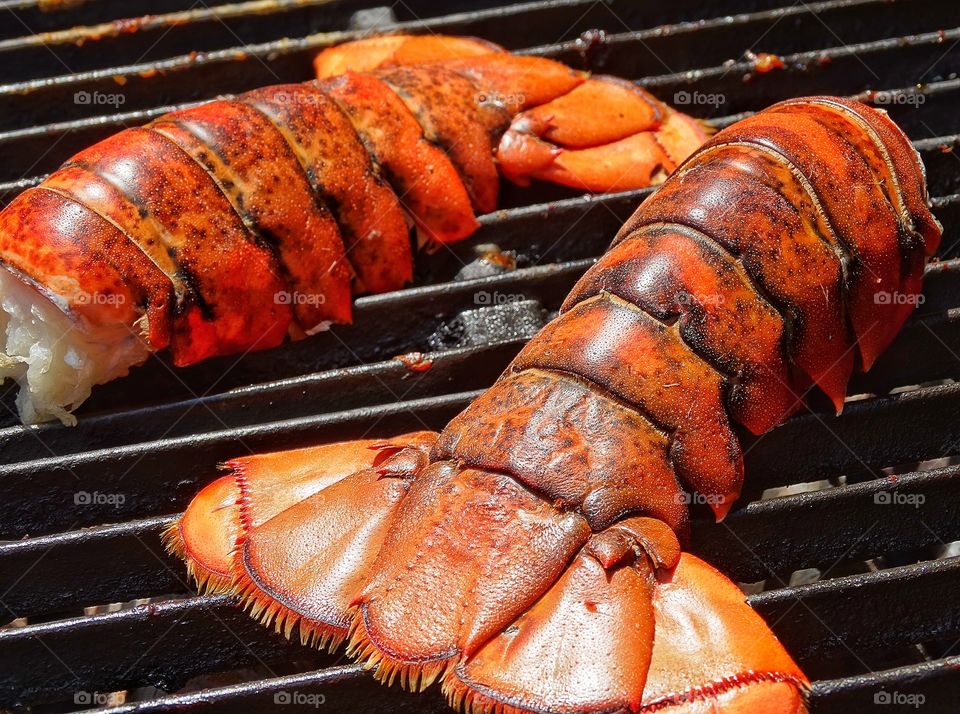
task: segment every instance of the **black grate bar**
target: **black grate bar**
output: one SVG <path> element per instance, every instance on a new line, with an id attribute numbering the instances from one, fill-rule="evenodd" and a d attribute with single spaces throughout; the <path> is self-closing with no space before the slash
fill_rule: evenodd
<path id="1" fill-rule="evenodd" d="M 861 561 L 888 553 L 901 553 L 960 540 L 960 470 L 955 466 L 926 471 L 882 477 L 868 482 L 832 487 L 817 491 L 753 502 L 736 509 L 721 525 L 703 519 L 694 524 L 691 550 L 736 580 L 749 583 L 769 578 L 774 585 L 787 581 L 793 571 L 810 568 L 828 572 L 842 562 Z"/>
<path id="2" fill-rule="evenodd" d="M 97 710 L 101 714 L 132 714 L 187 709 L 208 714 L 264 710 L 278 702 L 298 700 L 304 703 L 303 711 L 322 697 L 325 709 L 348 710 L 352 701 L 364 701 L 364 711 L 376 714 L 401 710 L 395 697 L 385 699 L 384 690 L 391 694 L 392 690 L 377 685 L 359 666 L 349 665 L 291 676 L 272 678 L 234 686 L 208 689 L 200 692 L 165 697 L 149 701 Z M 960 657 L 949 657 L 908 667 L 901 667 L 843 679 L 818 681 L 813 684 L 808 699 L 813 714 L 848 714 L 852 711 L 873 711 L 878 704 L 901 702 L 905 707 L 919 701 L 914 695 L 922 695 L 922 708 L 913 707 L 929 714 L 953 714 L 960 695 Z M 404 698 L 405 702 L 414 703 L 419 714 L 440 714 L 450 709 L 437 697 L 428 695 Z"/>
<path id="3" fill-rule="evenodd" d="M 265 711 L 279 704 L 284 704 L 284 711 L 313 711 L 319 708 L 326 712 L 356 712 L 357 702 L 363 702 L 363 711 L 367 714 L 449 714 L 450 708 L 434 688 L 416 697 L 397 695 L 396 688 L 379 686 L 359 665 L 344 665 L 301 674 L 266 679 L 234 686 L 203 690 L 197 693 L 166 697 L 144 702 L 100 710 L 101 714 L 116 714 L 158 712 L 186 709 L 208 713 L 219 712 L 234 714 L 238 711 Z"/>
<path id="4" fill-rule="evenodd" d="M 0 13 L 7 15 L 7 20 L 0 24 L 0 38 L 17 37 L 27 32 L 42 33 L 82 25 L 92 25 L 117 19 L 118 8 L 116 4 L 101 0 L 90 2 L 52 2 L 48 0 L 0 0 Z M 187 10 L 196 5 L 195 0 L 126 0 L 121 7 L 125 17 L 135 17 L 149 14 L 168 13 Z M 236 0 L 205 0 L 205 5 L 210 7 L 229 3 Z"/>
<path id="5" fill-rule="evenodd" d="M 955 586 L 960 572 L 960 557 L 952 557 L 868 573 L 823 580 L 816 583 L 767 591 L 748 597 L 748 601 L 772 626 L 778 637 L 811 677 L 819 676 L 817 658 L 852 652 L 882 651 L 927 641 L 956 639 L 960 634 L 960 590 Z M 871 668 L 869 655 L 861 664 Z"/>
<path id="6" fill-rule="evenodd" d="M 330 33 L 272 43 L 262 43 L 120 67 L 108 68 L 0 86 L 0 129 L 12 129 L 83 117 L 102 112 L 102 105 L 72 102 L 75 92 L 108 95 L 123 93 L 123 110 L 148 109 L 160 103 L 173 104 L 210 97 L 215 93 L 235 93 L 263 85 L 310 79 L 311 57 L 318 49 L 354 36 L 347 33 Z M 639 17 L 636 7 L 625 0 L 608 4 L 593 3 L 586 9 L 582 3 L 550 5 L 553 12 L 564 10 L 564 19 L 551 23 L 540 10 L 542 3 L 502 7 L 476 13 L 398 24 L 386 29 L 477 34 L 517 50 L 541 42 L 575 39 L 580 32 L 600 27 L 615 33 L 657 24 L 652 17 Z M 683 55 L 681 48 L 690 41 L 688 25 L 675 30 L 669 25 L 659 28 L 658 52 L 687 58 L 680 64 L 666 66 L 647 50 L 648 40 L 642 37 L 606 47 L 604 51 L 588 53 L 584 58 L 602 72 L 636 67 L 636 72 L 618 72 L 623 76 L 648 78 L 643 81 L 662 84 L 666 78 L 662 75 L 680 71 L 715 72 L 696 68 L 704 66 L 696 53 Z M 838 19 L 846 34 L 873 38 L 855 46 L 859 52 L 888 54 L 892 48 L 875 39 L 886 31 L 881 22 L 871 33 L 859 29 L 870 23 L 862 17 L 856 22 Z M 740 55 L 743 32 L 738 26 L 750 22 L 779 24 L 782 9 L 759 17 L 741 16 L 729 27 L 719 25 L 717 31 L 725 33 L 734 59 Z M 914 16 L 926 32 L 951 25 L 948 0 L 938 0 L 945 10 L 936 9 L 936 0 L 917 0 L 922 3 L 934 2 L 929 11 Z M 696 19 L 703 10 L 690 0 L 665 5 L 662 11 L 672 13 L 672 20 Z M 822 47 L 829 34 L 820 23 L 812 23 L 807 49 Z M 887 14 L 883 0 L 874 0 L 875 6 L 867 15 L 882 20 Z M 848 49 L 831 47 L 821 51 L 825 57 L 843 57 Z M 754 4 L 747 0 L 727 3 L 730 13 Z M 820 10 L 828 14 L 829 7 L 845 8 L 845 0 L 835 1 Z M 872 75 L 869 82 L 849 91 L 861 91 L 880 81 Z M 893 78 L 883 77 L 884 88 L 894 87 Z M 739 80 L 743 72 L 735 66 L 734 76 Z M 787 57 L 803 62 L 805 54 Z M 923 71 L 934 61 L 932 57 L 919 71 Z M 528 24 L 524 20 L 535 15 L 538 19 Z M 908 72 L 907 67 L 900 67 L 900 76 Z M 875 71 L 882 76 L 882 67 Z"/>
<path id="7" fill-rule="evenodd" d="M 801 494 L 751 502 L 737 507 L 721 525 L 698 515 L 692 527 L 691 551 L 742 583 L 768 579 L 785 582 L 794 570 L 816 568 L 827 573 L 842 563 L 935 546 L 960 539 L 960 467 L 947 467 L 843 485 Z M 173 516 L 157 517 L 0 544 L 0 582 L 16 583 L 2 596 L 7 618 L 53 614 L 79 605 L 92 606 L 153 595 L 189 592 L 181 562 L 165 554 L 158 535 Z M 100 572 L 104 563 L 117 564 L 105 572 Z"/>
<path id="8" fill-rule="evenodd" d="M 7 707 L 62 697 L 76 691 L 111 691 L 149 683 L 170 689 L 180 688 L 188 679 L 199 674 L 259 664 L 281 673 L 285 661 L 313 667 L 332 664 L 334 658 L 278 636 L 233 606 L 229 597 L 193 597 L 189 599 L 143 605 L 117 612 L 72 618 L 20 628 L 0 630 L 0 646 L 4 654 L 4 665 L 0 674 L 0 706 Z M 154 643 L 146 648 L 140 643 Z"/>
<path id="9" fill-rule="evenodd" d="M 89 104 L 74 104 L 69 101 L 77 91 L 116 94 L 122 84 L 126 109 L 146 109 L 160 103 L 176 103 L 204 98 L 213 86 L 218 93 L 237 92 L 269 84 L 310 79 L 311 58 L 319 49 L 358 36 L 354 33 L 335 32 L 183 55 L 160 60 L 105 68 L 48 78 L 0 85 L 0 128 L 9 129 L 86 116 L 96 108 Z M 441 18 L 410 19 L 380 29 L 396 31 L 472 34 L 515 48 L 576 38 L 582 32 L 596 28 L 617 32 L 627 28 L 647 27 L 701 18 L 705 8 L 696 0 L 681 0 L 658 7 L 640 7 L 629 0 L 612 0 L 607 3 L 547 0 L 495 7 L 484 10 L 447 15 Z M 730 0 L 724 9 L 734 12 L 771 7 L 777 0 Z M 195 41 L 202 47 L 202 38 Z"/>
<path id="10" fill-rule="evenodd" d="M 20 617 L 75 611 L 78 605 L 89 606 L 128 601 L 149 595 L 193 592 L 187 583 L 182 563 L 166 554 L 160 540 L 160 531 L 172 521 L 170 515 L 72 531 L 48 536 L 39 536 L 0 544 L 0 581 L 6 585 L 0 604 L 0 621 L 11 621 Z"/>
<path id="11" fill-rule="evenodd" d="M 0 84 L 93 70 L 102 67 L 103 59 L 109 57 L 111 63 L 140 64 L 171 56 L 188 54 L 202 46 L 208 51 L 248 44 L 265 43 L 293 35 L 337 31 L 347 27 L 354 11 L 377 4 L 380 0 L 341 2 L 333 0 L 244 0 L 210 7 L 203 5 L 163 14 L 153 13 L 135 17 L 124 7 L 124 18 L 42 32 L 29 32 L 17 19 L 9 18 L 3 24 L 19 26 L 22 36 L 0 39 Z"/>
<path id="12" fill-rule="evenodd" d="M 9 145 L 0 180 L 15 181 L 30 173 L 51 171 L 71 154 L 119 129 L 156 115 L 158 97 L 167 105 L 187 104 L 227 92 L 237 92 L 257 86 L 309 79 L 312 48 L 288 69 L 292 74 L 267 69 L 258 61 L 255 67 L 232 66 L 250 61 L 246 51 L 232 50 L 223 77 L 210 76 L 211 53 L 184 60 L 204 74 L 196 78 L 173 76 L 167 59 L 161 73 L 141 67 L 118 86 L 114 78 L 124 76 L 119 67 L 99 80 L 95 86 L 74 86 L 85 73 L 73 74 L 39 87 L 9 87 L 10 113 L 0 118 L 0 147 Z M 833 27 L 849 42 L 888 35 L 892 14 L 902 15 L 899 4 L 878 0 L 833 0 L 823 3 L 707 21 L 705 31 L 721 33 L 721 38 L 703 45 L 712 52 L 688 53 L 689 34 L 701 27 L 696 23 L 661 27 L 637 33 L 614 34 L 588 52 L 582 42 L 557 44 L 536 48 L 537 53 L 556 57 L 570 64 L 656 84 L 665 81 L 664 72 L 693 71 L 704 75 L 690 90 L 712 95 L 720 91 L 715 84 L 731 75 L 739 80 L 750 65 L 729 65 L 723 60 L 739 57 L 744 33 L 762 35 L 764 26 L 771 33 L 786 32 L 808 49 L 828 47 L 830 52 L 845 52 L 845 48 L 830 47 L 838 41 Z M 920 0 L 918 11 L 910 22 L 928 31 L 951 24 L 949 0 Z M 683 108 L 700 116 L 742 111 L 726 101 L 719 104 L 696 102 Z M 90 96 L 122 97 L 121 113 L 102 115 L 110 106 L 99 102 L 78 103 L 75 98 L 84 91 Z M 854 93 L 881 84 L 876 76 L 848 91 Z M 910 64 L 901 71 L 915 76 L 930 67 L 930 63 L 916 66 Z M 785 59 L 801 66 L 808 64 L 808 56 L 801 53 Z M 42 100 L 51 110 L 45 113 L 30 104 Z M 868 23 L 862 16 L 866 2 L 870 5 Z M 674 97 L 668 90 L 659 92 L 667 101 Z M 897 87 L 884 76 L 883 88 Z M 0 85 L 0 107 L 6 90 Z M 163 87 L 167 83 L 173 84 L 173 94 Z M 885 63 L 890 48 L 880 53 Z M 54 140 L 59 144 L 44 156 Z M 772 73 L 797 72 L 795 68 Z M 832 12 L 841 12 L 842 16 L 834 19 Z M 247 80 L 252 71 L 258 77 Z M 945 132 L 959 129 L 955 124 Z M 330 41 L 344 39 L 339 34 Z"/>
<path id="13" fill-rule="evenodd" d="M 143 685 L 177 688 L 194 675 L 250 665 L 280 668 L 286 659 L 311 660 L 314 666 L 335 663 L 335 657 L 312 651 L 278 636 L 235 607 L 228 596 L 194 596 L 180 600 L 137 606 L 123 611 L 74 618 L 0 631 L 4 660 L 0 675 L 0 705 L 55 699 L 87 687 L 86 691 L 113 691 Z M 960 637 L 960 591 L 954 586 L 960 571 L 960 558 L 948 558 L 861 575 L 845 576 L 808 585 L 780 588 L 748 597 L 748 602 L 769 622 L 780 640 L 812 676 L 827 668 L 828 659 L 856 652 L 862 671 L 877 668 L 871 660 L 889 650 L 927 641 Z M 398 688 L 391 693 L 398 704 L 404 695 Z M 146 652 L 139 643 L 155 643 Z M 50 657 L 49 650 L 58 653 L 59 660 Z M 885 614 L 882 622 L 877 621 L 879 611 Z"/>
<path id="14" fill-rule="evenodd" d="M 953 656 L 912 666 L 896 668 L 842 679 L 822 680 L 813 684 L 810 699 L 814 714 L 848 714 L 852 711 L 875 710 L 877 705 L 897 704 L 913 709 L 947 714 L 956 710 L 956 702 L 960 700 L 960 657 Z"/>

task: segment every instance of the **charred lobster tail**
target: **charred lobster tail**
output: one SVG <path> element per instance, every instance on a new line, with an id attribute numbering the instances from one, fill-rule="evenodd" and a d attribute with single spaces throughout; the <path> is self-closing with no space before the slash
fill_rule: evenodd
<path id="1" fill-rule="evenodd" d="M 844 99 L 817 97 L 781 103 L 719 133 L 675 172 L 623 227 L 609 252 L 577 283 L 558 316 L 527 345 L 496 383 L 438 434 L 420 433 L 376 444 L 357 442 L 238 460 L 229 475 L 202 492 L 167 537 L 201 580 L 238 595 L 264 620 L 329 644 L 349 640 L 349 652 L 377 668 L 377 677 L 419 690 L 440 678 L 452 703 L 479 712 L 701 711 L 705 707 L 803 713 L 806 679 L 733 584 L 682 548 L 688 517 L 684 488 L 701 494 L 721 519 L 741 491 L 742 455 L 733 424 L 762 434 L 795 411 L 814 386 L 840 407 L 854 365 L 868 367 L 899 330 L 921 285 L 924 262 L 936 250 L 941 230 L 927 207 L 922 165 L 907 139 L 884 114 Z"/>
<path id="2" fill-rule="evenodd" d="M 0 380 L 9 376 L 21 382 L 19 405 L 23 421 L 73 420 L 69 412 L 88 396 L 93 385 L 117 377 L 156 351 L 169 348 L 178 367 L 215 356 L 269 348 L 350 320 L 352 293 L 396 291 L 412 278 L 411 225 L 423 242 L 440 243 L 463 239 L 479 227 L 474 214 L 495 210 L 500 174 L 521 183 L 538 178 L 592 190 L 641 187 L 659 181 L 706 138 L 698 123 L 673 111 L 633 85 L 609 78 L 592 78 L 546 58 L 514 56 L 486 42 L 464 38 L 399 36 L 367 40 L 325 51 L 316 62 L 321 78 L 311 83 L 269 87 L 162 116 L 144 127 L 126 130 L 74 156 L 38 186 L 20 194 L 0 216 L 0 329 L 8 325 L 6 342 L 0 341 Z M 614 123 L 596 121 L 596 110 L 625 117 Z"/>

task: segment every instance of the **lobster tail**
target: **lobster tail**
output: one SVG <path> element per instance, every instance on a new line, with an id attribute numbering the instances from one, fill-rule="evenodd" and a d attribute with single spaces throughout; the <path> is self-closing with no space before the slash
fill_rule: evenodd
<path id="1" fill-rule="evenodd" d="M 742 480 L 742 457 L 733 422 L 762 434 L 797 410 L 809 385 L 818 385 L 839 407 L 858 352 L 866 366 L 906 318 L 899 295 L 916 296 L 925 255 L 937 242 L 940 230 L 926 206 L 919 165 L 903 135 L 884 126 L 887 119 L 860 105 L 816 99 L 780 105 L 715 136 L 637 211 L 607 254 L 578 282 L 556 318 L 525 347 L 495 385 L 447 425 L 430 455 L 445 477 L 425 473 L 400 510 L 390 546 L 378 555 L 374 579 L 361 593 L 353 640 L 355 652 L 412 682 L 442 676 L 450 700 L 481 712 L 693 710 L 703 702 L 748 710 L 803 711 L 804 676 L 729 582 L 692 556 L 657 559 L 665 540 L 626 526 L 637 518 L 684 536 L 687 513 L 682 485 L 699 493 L 721 519 L 738 495 Z M 471 604 L 479 595 L 497 602 L 500 616 L 477 626 Z M 557 541 L 530 530 L 529 513 L 556 526 L 573 519 Z M 857 187 L 859 212 L 836 220 L 851 185 Z M 544 556 L 545 548 L 568 564 L 558 577 Z M 468 576 L 437 580 L 453 566 L 453 554 Z M 498 510 L 507 504 L 526 515 L 513 524 Z M 468 530 L 446 521 L 454 513 L 470 513 Z M 429 590 L 448 604 L 439 613 Z M 498 575 L 491 583 L 488 567 L 495 561 Z M 513 587 L 508 599 L 495 583 Z"/>
<path id="2" fill-rule="evenodd" d="M 413 277 L 411 226 L 422 243 L 437 244 L 463 239 L 479 227 L 475 214 L 496 209 L 500 172 L 521 184 L 534 177 L 594 190 L 647 186 L 658 181 L 704 140 L 696 123 L 671 110 L 631 84 L 611 78 L 593 78 L 549 59 L 511 55 L 495 45 L 470 38 L 393 36 L 365 40 L 326 50 L 316 59 L 318 81 L 266 88 L 165 115 L 144 127 L 124 131 L 80 153 L 36 187 L 20 196 L 2 217 L 0 290 L 18 296 L 0 316 L 16 336 L 0 347 L 0 375 L 21 381 L 21 413 L 32 422 L 56 416 L 71 422 L 69 411 L 87 397 L 93 385 L 119 376 L 157 350 L 168 348 L 180 367 L 214 356 L 268 348 L 351 320 L 351 293 L 396 291 Z M 590 118 L 597 107 L 623 117 L 611 127 Z M 44 350 L 30 350 L 29 342 L 44 342 Z"/>

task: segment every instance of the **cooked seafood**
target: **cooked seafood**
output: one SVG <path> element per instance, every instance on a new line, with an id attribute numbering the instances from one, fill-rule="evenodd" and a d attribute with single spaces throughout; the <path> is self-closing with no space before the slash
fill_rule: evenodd
<path id="1" fill-rule="evenodd" d="M 93 386 L 123 375 L 156 351 L 169 348 L 178 367 L 214 356 L 269 348 L 351 320 L 351 293 L 395 291 L 412 278 L 411 223 L 425 242 L 462 240 L 477 228 L 476 214 L 496 208 L 499 173 L 521 183 L 535 177 L 598 192 L 657 184 L 705 139 L 699 123 L 672 110 L 629 82 L 586 75 L 544 58 L 514 56 L 478 39 L 398 36 L 327 49 L 316 61 L 322 78 L 302 84 L 273 86 L 163 116 L 144 127 L 126 130 L 74 156 L 42 183 L 18 196 L 0 215 L 0 318 L 6 339 L 0 342 L 0 378 L 20 382 L 18 408 L 26 424 L 56 418 L 72 424 L 71 411 L 88 397 Z"/>

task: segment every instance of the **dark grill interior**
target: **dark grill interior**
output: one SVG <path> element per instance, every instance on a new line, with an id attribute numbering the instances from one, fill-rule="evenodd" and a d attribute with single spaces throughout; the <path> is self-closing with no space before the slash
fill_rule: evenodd
<path id="1" fill-rule="evenodd" d="M 312 54 L 376 21 L 407 30 L 473 34 L 590 69 L 634 78 L 663 98 L 694 97 L 682 110 L 724 124 L 782 98 L 811 93 L 854 95 L 888 110 L 914 140 L 926 165 L 936 214 L 946 228 L 940 259 L 929 267 L 924 304 L 871 374 L 858 377 L 844 415 L 834 418 L 822 404 L 747 446 L 747 494 L 724 524 L 711 524 L 697 507 L 692 550 L 747 586 L 750 599 L 812 678 L 811 707 L 814 712 L 889 711 L 956 712 L 960 686 L 960 470 L 952 460 L 960 451 L 960 153 L 960 33 L 954 0 L 834 0 L 785 6 L 787 0 L 737 0 L 721 3 L 564 0 L 500 6 L 495 2 L 401 0 L 390 15 L 374 1 L 282 0 L 194 5 L 186 0 L 129 0 L 122 4 L 8 0 L 0 4 L 0 194 L 7 200 L 87 144 L 177 106 L 261 85 L 309 79 Z M 527 192 L 506 189 L 507 209 L 483 218 L 483 228 L 468 240 L 419 261 L 416 288 L 358 300 L 354 325 L 271 351 L 210 361 L 175 373 L 163 357 L 96 391 L 74 429 L 16 427 L 9 384 L 0 405 L 0 619 L 0 643 L 0 709 L 59 711 L 119 705 L 111 711 L 257 711 L 282 703 L 281 711 L 411 711 L 446 711 L 438 693 L 416 696 L 380 687 L 342 657 L 313 652 L 263 629 L 224 598 L 194 596 L 181 564 L 163 553 L 158 533 L 230 455 L 443 425 L 496 376 L 604 248 L 645 191 L 590 198 L 541 187 Z M 518 257 L 514 272 L 467 279 L 478 247 L 492 243 Z M 392 357 L 412 351 L 432 352 L 432 369 L 414 373 Z M 759 73 L 747 50 L 779 54 L 786 67 Z M 77 98 L 121 94 L 111 105 Z M 156 17 L 110 25 L 120 14 Z M 722 95 L 720 103 L 697 103 L 706 95 Z"/>

